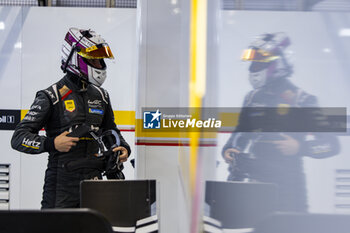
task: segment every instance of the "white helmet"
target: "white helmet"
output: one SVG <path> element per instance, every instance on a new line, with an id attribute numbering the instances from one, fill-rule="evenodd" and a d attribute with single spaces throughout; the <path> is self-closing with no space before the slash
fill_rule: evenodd
<path id="1" fill-rule="evenodd" d="M 114 57 L 108 45 L 102 37 L 95 32 L 90 30 L 85 30 L 74 28 L 70 28 L 65 37 L 62 47 L 62 63 L 61 67 L 64 72 L 69 71 L 83 78 L 90 83 L 98 86 L 102 85 L 106 78 L 106 65 L 103 59 L 108 58 L 113 59 Z"/>
<path id="2" fill-rule="evenodd" d="M 245 50 L 242 57 L 242 60 L 247 61 L 251 61 L 251 64 L 249 68 L 249 80 L 254 88 L 259 88 L 279 78 L 285 78 L 289 76 L 293 73 L 293 69 L 292 65 L 288 62 L 284 54 L 285 49 L 291 44 L 289 37 L 284 33 L 280 32 L 278 33 L 268 34 L 264 34 L 258 37 L 249 47 L 249 49 Z"/>

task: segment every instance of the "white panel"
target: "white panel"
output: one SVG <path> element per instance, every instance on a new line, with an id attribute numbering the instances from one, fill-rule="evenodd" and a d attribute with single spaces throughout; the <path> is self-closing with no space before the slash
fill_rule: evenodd
<path id="1" fill-rule="evenodd" d="M 177 107 L 182 97 L 179 93 L 188 92 L 179 88 L 183 83 L 179 82 L 183 80 L 187 88 L 187 73 L 184 73 L 186 79 L 181 79 L 182 69 L 186 69 L 186 66 L 183 66 L 182 59 L 187 60 L 187 47 L 188 31 L 181 27 L 182 17 L 186 17 L 186 3 L 181 7 L 185 8 L 181 10 L 179 2 L 173 2 L 157 1 L 140 1 L 139 3 L 141 25 L 140 32 L 139 83 L 139 103 L 140 107 L 150 106 L 165 107 Z"/>
<path id="2" fill-rule="evenodd" d="M 189 24 L 190 2 L 185 0 L 175 1 L 151 0 L 138 1 L 139 53 L 139 62 L 137 118 L 142 119 L 141 107 L 185 107 L 189 105 Z M 174 146 L 137 146 L 137 178 L 158 179 L 160 183 L 160 226 L 161 232 L 188 232 L 191 220 L 190 212 L 188 167 L 189 147 L 181 148 Z M 203 160 L 203 176 L 214 178 L 215 157 L 212 155 L 216 148 L 200 149 Z M 216 66 L 211 65 L 209 70 L 213 79 L 210 85 L 213 89 L 216 76 Z M 211 92 L 210 101 L 206 101 L 208 105 L 215 105 L 215 92 Z M 216 7 L 211 7 L 212 15 L 216 14 Z M 210 158 L 204 155 L 210 154 Z M 215 56 L 210 57 L 215 60 Z"/>
<path id="3" fill-rule="evenodd" d="M 0 28 L 0 91 L 1 95 L 0 102 L 0 109 L 16 109 L 20 108 L 20 92 L 21 70 L 21 52 L 20 45 L 21 39 L 22 19 L 21 8 L 17 7 L 0 7 L 0 21 L 2 26 Z"/>
<path id="4" fill-rule="evenodd" d="M 183 1 L 143 0 L 138 2 L 139 56 L 137 114 L 137 118 L 142 118 L 141 107 L 172 107 L 187 106 L 188 102 L 188 38 L 189 1 Z M 160 182 L 160 196 L 156 198 L 160 201 L 160 231 L 169 233 L 182 232 L 187 232 L 189 228 L 189 210 L 187 203 L 186 196 L 188 187 L 180 184 L 181 173 L 179 166 L 179 147 L 147 146 L 137 146 L 137 178 L 156 179 Z"/>
<path id="5" fill-rule="evenodd" d="M 7 174 L 1 174 L 0 177 L 0 181 L 9 181 L 9 175 Z"/>
<path id="6" fill-rule="evenodd" d="M 10 164 L 10 175 L 0 176 L 0 180 L 9 180 L 10 190 L 10 208 L 12 209 L 16 209 L 20 208 L 20 183 L 21 185 L 20 176 L 20 153 L 13 150 L 10 145 L 10 140 L 12 136 L 13 131 L 0 131 L 0 142 L 2 142 L 1 146 L 2 149 L 0 159 L 0 163 L 3 164 Z"/>
<path id="7" fill-rule="evenodd" d="M 161 1 L 151 0 L 147 1 L 139 1 L 138 21 L 140 29 L 139 38 L 140 42 L 139 55 L 139 81 L 137 113 L 138 118 L 142 118 L 140 112 L 141 107 L 171 107 L 188 106 L 189 60 L 189 1 Z M 188 148 L 183 149 L 179 154 L 179 147 L 166 147 L 138 146 L 138 153 L 137 178 L 145 178 L 158 177 L 161 187 L 160 220 L 161 232 L 185 232 L 189 231 L 190 215 L 190 210 L 188 194 L 188 175 L 184 175 L 179 164 L 179 157 L 189 157 Z M 205 157 L 204 168 L 211 167 L 210 171 L 214 172 L 215 156 Z M 210 70 L 213 79 L 210 85 L 213 89 L 217 74 L 214 66 L 210 63 Z M 211 92 L 210 100 L 207 104 L 215 105 L 215 92 Z M 212 154 L 215 148 L 201 150 L 201 154 Z M 214 177 L 212 172 L 204 172 L 205 177 Z M 210 8 L 212 15 L 216 15 L 216 7 Z M 177 223 L 172 219 L 178 219 Z M 210 57 L 215 60 L 215 56 Z"/>
<path id="8" fill-rule="evenodd" d="M 9 183 L 0 183 L 0 190 L 1 188 L 4 189 L 8 189 L 9 187 Z M 1 179 L 0 178 L 0 180 L 1 180 Z"/>
<path id="9" fill-rule="evenodd" d="M 47 164 L 47 160 L 48 154 L 34 155 L 28 155 L 21 153 L 21 186 L 20 199 L 21 203 L 20 208 L 23 209 L 40 209 L 41 205 L 42 195 L 44 180 L 45 171 Z"/>
<path id="10" fill-rule="evenodd" d="M 135 150 L 135 133 L 133 132 L 121 132 L 125 140 L 127 141 L 131 148 L 131 154 L 128 159 L 128 161 L 124 163 L 124 168 L 123 172 L 126 180 L 134 180 L 135 178 L 135 170 L 132 166 L 131 162 L 130 161 L 135 158 L 136 151 Z"/>
<path id="11" fill-rule="evenodd" d="M 0 102 L 0 109 L 20 109 L 21 105 L 21 74 L 22 70 L 21 67 L 21 50 L 20 45 L 22 34 L 22 12 L 20 7 L 0 7 L 0 21 L 1 25 L 0 30 L 0 91 L 1 95 Z M 11 190 L 10 195 L 10 204 L 11 208 L 19 208 L 20 204 L 19 196 L 20 190 L 20 153 L 13 150 L 10 146 L 10 140 L 12 136 L 12 131 L 0 131 L 1 148 L 2 148 L 0 159 L 0 163 L 6 164 L 10 164 L 11 173 L 10 182 L 10 186 Z"/>
<path id="12" fill-rule="evenodd" d="M 179 178 L 178 157 L 178 148 L 176 147 L 147 146 L 145 149 L 145 155 L 147 158 L 145 161 L 146 172 L 145 177 L 148 179 L 155 179 L 159 181 L 160 189 L 160 195 L 156 198 L 160 203 L 160 228 L 163 232 L 165 228 L 167 230 L 164 232 L 179 232 L 178 230 L 179 226 L 177 221 L 173 221 L 180 215 L 184 215 L 187 213 L 180 212 L 177 201 L 179 192 L 176 191 L 181 188 L 179 184 L 180 180 Z"/>
<path id="13" fill-rule="evenodd" d="M 9 208 L 9 203 L 5 202 L 7 203 L 0 203 L 0 210 L 8 210 Z"/>
<path id="14" fill-rule="evenodd" d="M 0 200 L 8 200 L 9 198 L 9 191 L 4 191 L 0 190 Z"/>
<path id="15" fill-rule="evenodd" d="M 0 173 L 9 173 L 9 168 L 7 167 L 1 168 L 0 166 Z"/>

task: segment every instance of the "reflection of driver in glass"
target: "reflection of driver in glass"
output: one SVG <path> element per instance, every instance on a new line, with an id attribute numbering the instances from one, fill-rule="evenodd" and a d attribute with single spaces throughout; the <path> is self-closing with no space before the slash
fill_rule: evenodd
<path id="1" fill-rule="evenodd" d="M 332 156 L 338 153 L 339 145 L 336 137 L 328 133 L 298 133 L 282 132 L 278 128 L 278 123 L 271 131 L 271 124 L 269 132 L 264 131 L 264 125 L 253 126 L 258 117 L 261 123 L 261 116 L 253 109 L 263 107 L 275 108 L 278 114 L 278 109 L 317 107 L 317 98 L 305 92 L 290 82 L 288 78 L 293 72 L 292 66 L 288 62 L 284 55 L 284 50 L 291 44 L 289 39 L 284 33 L 264 34 L 254 41 L 244 53 L 242 59 L 251 62 L 249 69 L 249 80 L 254 89 L 246 95 L 237 127 L 223 148 L 222 154 L 226 162 L 230 164 L 230 174 L 227 180 L 241 181 L 246 180 L 273 183 L 278 185 L 279 198 L 277 208 L 281 211 L 307 211 L 307 203 L 305 181 L 303 170 L 302 157 L 307 156 L 315 158 L 323 158 Z M 285 125 L 296 120 L 288 116 L 288 112 L 282 110 L 280 113 Z M 320 118 L 319 111 L 315 111 L 315 115 L 308 115 L 312 122 L 317 122 L 316 118 Z M 248 126 L 250 129 L 248 133 L 244 128 Z"/>

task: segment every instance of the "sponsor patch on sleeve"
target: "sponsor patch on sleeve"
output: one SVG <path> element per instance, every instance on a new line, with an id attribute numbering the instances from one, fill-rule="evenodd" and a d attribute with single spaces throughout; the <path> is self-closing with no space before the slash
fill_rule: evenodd
<path id="1" fill-rule="evenodd" d="M 21 145 L 25 147 L 35 149 L 39 149 L 41 144 L 41 142 L 38 142 L 34 140 L 29 140 L 31 139 L 24 138 L 22 143 Z"/>

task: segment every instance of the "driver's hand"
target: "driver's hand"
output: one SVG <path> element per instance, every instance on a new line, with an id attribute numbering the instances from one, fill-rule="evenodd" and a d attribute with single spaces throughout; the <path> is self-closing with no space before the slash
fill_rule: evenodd
<path id="1" fill-rule="evenodd" d="M 66 135 L 70 133 L 71 132 L 65 131 L 64 131 L 54 139 L 54 145 L 56 150 L 60 152 L 66 152 L 70 151 L 72 147 L 76 146 L 76 142 L 80 141 L 78 137 L 70 137 Z"/>
<path id="2" fill-rule="evenodd" d="M 224 159 L 226 163 L 233 163 L 234 161 L 234 156 L 233 158 L 231 154 L 233 154 L 231 153 L 238 154 L 240 153 L 240 151 L 234 148 L 230 148 L 226 150 L 225 149 L 224 155 Z"/>
<path id="3" fill-rule="evenodd" d="M 295 155 L 299 152 L 300 146 L 299 142 L 297 140 L 290 136 L 286 134 L 281 134 L 281 136 L 285 139 L 281 140 L 278 140 L 273 142 L 276 146 L 276 147 L 283 155 L 292 156 L 290 155 Z"/>
<path id="4" fill-rule="evenodd" d="M 122 162 L 126 162 L 128 158 L 129 154 L 128 156 L 128 152 L 126 148 L 121 146 L 115 148 L 114 147 L 113 152 L 121 151 L 121 154 L 119 156 L 119 161 Z"/>

